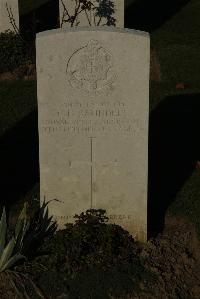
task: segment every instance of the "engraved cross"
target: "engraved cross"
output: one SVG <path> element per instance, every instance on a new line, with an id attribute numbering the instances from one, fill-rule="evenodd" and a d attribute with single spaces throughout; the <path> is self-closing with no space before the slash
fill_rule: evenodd
<path id="1" fill-rule="evenodd" d="M 80 168 L 81 166 L 86 167 L 84 166 L 89 166 L 90 168 L 90 190 L 91 206 L 92 209 L 93 205 L 93 199 L 94 195 L 93 193 L 93 189 L 95 178 L 95 166 L 102 166 L 107 167 L 110 171 L 110 167 L 109 166 L 115 167 L 119 167 L 120 163 L 116 160 L 112 162 L 107 163 L 109 162 L 104 163 L 100 162 L 95 162 L 94 159 L 94 141 L 96 137 L 89 137 L 90 145 L 90 157 L 89 161 L 70 161 L 69 164 L 70 168 Z"/>

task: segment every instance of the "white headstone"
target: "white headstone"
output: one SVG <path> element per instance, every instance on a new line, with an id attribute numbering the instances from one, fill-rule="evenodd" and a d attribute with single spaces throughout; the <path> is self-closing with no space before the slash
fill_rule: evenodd
<path id="1" fill-rule="evenodd" d="M 94 9 L 85 13 L 85 10 L 78 14 L 78 15 L 74 24 L 74 26 L 78 25 L 79 26 L 102 26 L 106 24 L 107 24 L 107 19 L 103 17 L 103 18 L 100 19 L 97 15 L 95 18 L 95 14 L 96 10 Z M 61 27 L 71 27 L 71 23 L 69 22 L 63 22 L 63 16 L 65 20 L 69 19 L 69 15 L 71 16 L 75 14 L 75 9 L 77 8 L 76 4 L 76 0 L 59 0 L 60 12 L 60 23 Z M 123 28 L 124 26 L 124 0 L 112 0 L 110 1 L 113 5 L 113 7 L 114 13 L 110 16 L 115 19 L 114 26 Z M 99 2 L 95 0 L 90 1 L 94 4 L 94 7 L 99 6 Z M 68 12 L 68 15 L 64 14 L 64 12 Z M 81 11 L 81 8 L 79 8 L 79 12 Z M 64 8 L 65 6 L 66 10 Z"/>
<path id="2" fill-rule="evenodd" d="M 0 0 L 0 32 L 4 32 L 7 30 L 9 30 L 14 31 L 13 27 L 10 21 L 9 15 L 10 13 L 11 19 L 13 16 L 15 23 L 15 24 L 19 30 L 19 13 L 18 0 Z"/>
<path id="3" fill-rule="evenodd" d="M 139 240 L 145 240 L 147 233 L 147 184 L 148 162 L 148 128 L 150 41 L 148 33 L 131 30 L 124 30 L 98 27 L 94 28 L 77 28 L 54 30 L 37 34 L 37 83 L 39 123 L 40 161 L 40 179 L 41 197 L 50 200 L 56 198 L 61 202 L 51 202 L 49 208 L 62 228 L 64 223 L 73 222 L 73 216 L 90 208 L 106 210 L 111 222 L 119 224 L 130 232 Z"/>

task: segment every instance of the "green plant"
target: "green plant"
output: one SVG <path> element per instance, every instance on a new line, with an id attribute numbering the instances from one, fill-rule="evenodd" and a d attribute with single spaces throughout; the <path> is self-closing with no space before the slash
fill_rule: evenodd
<path id="1" fill-rule="evenodd" d="M 0 273 L 8 269 L 13 268 L 18 261 L 27 257 L 31 258 L 37 254 L 38 250 L 45 238 L 53 235 L 56 230 L 57 226 L 56 222 L 51 223 L 53 217 L 49 217 L 47 205 L 49 203 L 44 201 L 41 206 L 37 209 L 32 218 L 28 217 L 27 210 L 28 205 L 26 202 L 18 218 L 15 228 L 14 234 L 6 246 L 7 231 L 7 227 L 5 207 L 3 211 L 1 218 L 0 225 Z"/>
<path id="2" fill-rule="evenodd" d="M 18 219 L 18 221 L 16 227 L 15 236 L 11 238 L 7 245 L 6 244 L 7 225 L 5 207 L 3 210 L 0 223 L 0 272 L 2 272 L 13 267 L 18 261 L 25 258 L 20 252 L 21 251 L 15 252 L 15 246 L 18 241 L 20 245 L 21 244 L 23 240 L 23 235 L 24 235 L 27 228 L 28 223 L 24 224 L 26 223 L 21 221 L 20 216 L 22 219 L 22 215 L 25 211 L 26 207 L 24 205 L 24 208 Z"/>
<path id="3" fill-rule="evenodd" d="M 33 282 L 32 278 L 27 275 L 23 272 L 17 271 L 17 266 L 20 261 L 24 259 L 30 258 L 34 255 L 38 253 L 38 249 L 41 245 L 41 244 L 47 236 L 51 236 L 55 231 L 57 227 L 56 222 L 51 223 L 52 217 L 49 217 L 47 205 L 49 203 L 44 201 L 41 206 L 37 208 L 32 218 L 28 214 L 28 204 L 25 202 L 22 210 L 19 216 L 14 230 L 13 235 L 7 244 L 7 236 L 8 230 L 6 218 L 6 212 L 4 206 L 0 222 L 0 274 L 5 276 L 1 276 L 1 279 L 8 280 L 14 290 L 19 296 L 19 298 L 33 298 L 28 295 L 27 288 L 31 290 L 32 293 L 36 294 L 37 298 L 44 298 L 42 292 L 38 286 Z"/>
<path id="4" fill-rule="evenodd" d="M 57 224 L 56 221 L 52 221 L 53 216 L 49 217 L 49 213 L 48 208 L 47 206 L 50 201 L 45 202 L 45 199 L 40 207 L 39 205 L 34 214 L 30 219 L 30 223 L 28 229 L 27 229 L 25 234 L 23 237 L 23 242 L 17 245 L 21 253 L 29 258 L 33 258 L 37 253 L 38 255 L 38 250 L 46 237 L 50 238 L 55 232 L 57 228 Z M 24 215 L 24 218 L 28 217 L 26 216 Z"/>
<path id="5" fill-rule="evenodd" d="M 57 232 L 55 235 L 43 249 L 50 252 L 53 251 L 52 262 L 52 266 L 57 268 L 56 264 L 62 264 L 62 269 L 73 275 L 75 273 L 91 267 L 98 266 L 109 269 L 118 261 L 118 264 L 122 262 L 133 260 L 136 258 L 137 249 L 136 244 L 132 236 L 126 231 L 119 226 L 114 224 L 106 224 L 108 218 L 106 215 L 106 211 L 101 209 L 97 210 L 91 209 L 74 217 L 76 219 L 74 224 L 70 223 L 66 224 L 66 229 Z M 48 258 L 50 263 L 51 258 Z"/>
<path id="6" fill-rule="evenodd" d="M 43 244 L 43 250 L 50 253 L 45 256 L 40 256 L 34 260 L 45 266 L 48 269 L 42 273 L 39 282 L 47 293 L 56 298 L 59 294 L 60 289 L 69 295 L 69 298 L 110 298 L 109 293 L 117 296 L 130 293 L 132 290 L 136 290 L 140 283 L 140 279 L 150 275 L 148 271 L 145 269 L 143 261 L 140 256 L 140 248 L 131 235 L 120 226 L 113 224 L 107 224 L 108 217 L 106 215 L 106 211 L 101 209 L 97 210 L 91 209 L 85 212 L 75 216 L 75 223 L 67 223 L 65 229 L 57 231 L 51 240 Z"/>
<path id="7" fill-rule="evenodd" d="M 6 31 L 0 34 L 0 73 L 9 72 L 13 72 L 17 74 L 18 75 L 25 75 L 27 74 L 29 70 L 29 66 L 35 64 L 35 46 L 34 42 L 28 41 L 23 40 L 20 35 L 9 30 Z"/>
<path id="8" fill-rule="evenodd" d="M 85 213 L 83 212 L 79 215 L 76 214 L 74 217 L 76 220 L 75 221 L 76 225 L 87 224 L 96 225 L 105 223 L 110 219 L 105 215 L 106 213 L 106 211 L 102 209 L 97 209 L 99 210 L 94 209 L 90 209 L 85 212 Z"/>
<path id="9" fill-rule="evenodd" d="M 79 25 L 78 16 L 84 14 L 87 19 L 89 27 L 93 25 L 98 26 L 102 25 L 101 26 L 105 25 L 110 26 L 116 26 L 116 20 L 113 16 L 113 15 L 115 11 L 114 6 L 114 2 L 111 0 L 94 0 L 90 1 L 86 0 L 75 0 L 74 3 L 74 8 L 71 12 L 68 8 L 68 1 L 66 0 L 65 1 L 61 0 L 61 3 L 63 7 L 63 13 L 61 23 L 61 27 L 62 27 L 64 23 L 69 23 L 71 27 Z"/>

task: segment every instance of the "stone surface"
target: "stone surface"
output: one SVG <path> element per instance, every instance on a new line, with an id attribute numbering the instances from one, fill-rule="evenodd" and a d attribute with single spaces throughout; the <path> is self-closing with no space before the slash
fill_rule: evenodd
<path id="1" fill-rule="evenodd" d="M 39 129 L 40 157 L 40 185 L 41 199 L 45 198 L 50 200 L 55 198 L 60 201 L 52 201 L 49 206 L 50 211 L 59 222 L 61 228 L 65 222 L 73 222 L 73 216 L 91 208 L 97 209 L 101 208 L 106 210 L 111 223 L 116 223 L 128 230 L 138 239 L 145 240 L 147 232 L 147 184 L 148 162 L 148 125 L 150 46 L 150 40 L 148 34 L 139 31 L 114 29 L 102 27 L 94 28 L 79 28 L 48 31 L 37 35 L 37 66 Z"/>
<path id="2" fill-rule="evenodd" d="M 78 25 L 79 26 L 98 26 L 96 25 L 102 26 L 106 24 L 106 20 L 105 18 L 99 19 L 99 17 L 96 17 L 94 22 L 94 13 L 88 13 L 88 15 L 87 15 L 83 12 L 81 13 L 80 13 L 77 19 L 78 24 L 75 23 L 74 26 Z M 124 26 L 124 0 L 110 0 L 113 2 L 114 6 L 114 14 L 112 14 L 112 17 L 116 20 L 115 22 L 115 26 L 118 27 L 123 28 Z M 74 0 L 59 0 L 60 12 L 60 23 L 61 27 L 71 27 L 71 23 L 64 23 L 63 20 L 63 14 L 64 10 L 63 3 L 66 8 L 67 9 L 70 16 L 74 14 L 76 6 L 75 5 L 76 1 Z M 99 5 L 96 0 L 91 1 L 95 5 Z M 66 16 L 65 19 L 68 19 L 68 16 Z"/>
<path id="3" fill-rule="evenodd" d="M 0 0 L 0 32 L 4 32 L 9 29 L 9 30 L 14 31 L 13 26 L 11 25 L 7 9 L 6 4 L 8 5 L 8 8 L 10 12 L 12 12 L 17 28 L 19 28 L 19 15 L 18 0 Z"/>

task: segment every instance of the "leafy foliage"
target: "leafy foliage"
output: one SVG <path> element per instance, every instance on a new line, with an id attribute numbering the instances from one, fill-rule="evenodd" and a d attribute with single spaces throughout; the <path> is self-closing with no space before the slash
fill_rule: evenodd
<path id="1" fill-rule="evenodd" d="M 92 267 L 96 265 L 103 267 L 105 266 L 109 268 L 115 264 L 116 260 L 125 262 L 125 260 L 129 261 L 136 257 L 136 248 L 134 240 L 130 234 L 119 226 L 114 224 L 107 224 L 105 223 L 108 219 L 105 214 L 105 210 L 97 210 L 91 209 L 79 215 L 75 215 L 75 224 L 66 224 L 66 229 L 58 231 L 54 237 L 47 246 L 50 251 L 53 250 L 53 263 L 61 263 L 63 270 L 72 274 L 81 270 L 84 268 Z M 63 255 L 65 260 L 63 262 Z"/>
<path id="2" fill-rule="evenodd" d="M 75 220 L 76 225 L 89 224 L 93 225 L 97 225 L 102 224 L 107 222 L 109 218 L 105 215 L 105 210 L 101 209 L 95 210 L 97 209 L 90 209 L 86 211 L 86 213 L 83 212 L 79 215 L 75 215 L 74 218 L 78 220 Z"/>
<path id="3" fill-rule="evenodd" d="M 63 0 L 61 0 L 61 1 L 63 8 L 63 14 L 61 24 L 61 28 L 64 22 L 65 23 L 69 23 L 71 27 L 76 26 L 79 24 L 78 20 L 78 16 L 81 14 L 85 14 L 89 26 L 93 25 L 97 26 L 102 25 L 112 26 L 116 26 L 116 20 L 113 16 L 114 12 L 115 12 L 114 7 L 114 2 L 110 0 L 97 0 L 93 1 L 83 0 L 78 0 L 74 1 L 74 9 L 72 13 L 69 12 L 68 7 L 68 1 L 66 1 L 66 5 Z M 105 23 L 101 23 L 104 19 Z"/>
<path id="4" fill-rule="evenodd" d="M 1 33 L 0 34 L 0 46 L 1 44 L 0 51 L 0 73 L 9 72 L 18 72 L 19 74 L 24 72 L 24 73 L 28 72 L 29 65 L 34 64 L 35 62 L 35 52 L 34 47 L 35 47 L 34 43 L 32 44 L 23 40 L 20 35 L 13 32 L 9 30 L 6 31 Z"/>
<path id="5" fill-rule="evenodd" d="M 48 276 L 45 271 L 40 278 L 40 283 L 47 292 L 55 297 L 59 295 L 59 289 L 67 293 L 70 298 L 110 298 L 107 294 L 117 295 L 121 295 L 129 293 L 139 284 L 140 277 L 149 275 L 148 271 L 144 267 L 139 255 L 140 250 L 138 245 L 130 234 L 119 226 L 114 224 L 106 224 L 108 219 L 105 210 L 97 210 L 91 209 L 79 215 L 75 215 L 75 224 L 70 223 L 66 224 L 66 228 L 57 232 L 51 240 L 43 245 L 43 250 L 48 251 L 50 254 L 36 258 L 36 261 L 48 268 Z"/>
<path id="6" fill-rule="evenodd" d="M 24 42 L 20 39 L 19 35 L 18 35 L 11 31 L 7 30 L 6 32 L 2 33 L 0 33 L 0 46 L 1 44 L 0 51 L 0 71 L 1 73 L 9 71 L 12 71 L 22 65 L 27 61 L 26 48 L 26 46 Z"/>
<path id="7" fill-rule="evenodd" d="M 100 20 L 103 18 L 107 19 L 106 20 L 106 24 L 104 25 L 111 26 L 115 26 L 116 24 L 116 19 L 112 16 L 114 13 L 115 12 L 114 7 L 114 2 L 109 0 L 97 0 L 97 1 L 99 4 L 100 5 L 96 7 L 96 11 L 95 15 L 99 17 L 99 21 Z M 100 24 L 101 20 L 99 23 Z"/>

